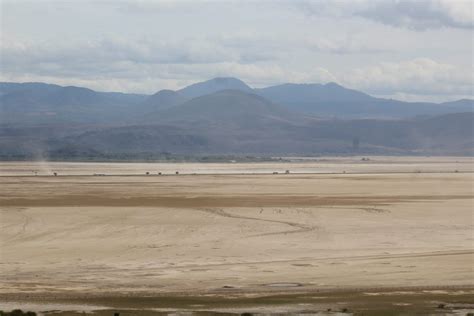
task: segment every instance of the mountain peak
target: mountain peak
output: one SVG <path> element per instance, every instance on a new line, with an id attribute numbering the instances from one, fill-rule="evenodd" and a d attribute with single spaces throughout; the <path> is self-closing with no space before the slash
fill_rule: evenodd
<path id="1" fill-rule="evenodd" d="M 281 122 L 295 116 L 286 110 L 258 95 L 246 91 L 231 89 L 225 89 L 191 99 L 179 105 L 160 112 L 157 119 L 163 119 L 166 121 L 179 121 L 183 120 L 190 121 L 207 121 L 217 123 L 225 122 L 233 124 L 239 120 L 242 124 L 246 124 L 250 121 L 257 122 L 262 122 L 262 120 L 278 118 Z"/>
<path id="2" fill-rule="evenodd" d="M 331 82 L 327 83 L 323 86 L 329 87 L 340 88 L 344 88 L 344 87 L 334 82 Z"/>
<path id="3" fill-rule="evenodd" d="M 236 82 L 240 83 L 245 84 L 243 81 L 237 78 L 233 77 L 215 77 L 205 82 L 210 82 L 223 83 L 221 84 Z"/>
<path id="4" fill-rule="evenodd" d="M 258 89 L 259 94 L 268 99 L 280 104 L 293 104 L 297 103 L 304 104 L 304 106 L 311 106 L 312 104 L 328 102 L 357 102 L 370 101 L 372 98 L 367 94 L 354 90 L 346 88 L 334 82 L 323 84 L 293 84 L 289 83 L 277 86 Z"/>
<path id="5" fill-rule="evenodd" d="M 181 103 L 188 99 L 182 96 L 178 92 L 171 90 L 163 89 L 148 97 L 140 106 L 148 111 L 153 111 L 170 108 L 171 107 Z"/>
<path id="6" fill-rule="evenodd" d="M 222 90 L 237 90 L 249 92 L 254 91 L 249 86 L 242 81 L 236 78 L 230 77 L 217 77 L 206 81 L 193 84 L 182 89 L 178 91 L 181 95 L 186 97 L 191 98 L 213 93 Z"/>
<path id="7" fill-rule="evenodd" d="M 164 89 L 160 90 L 151 96 L 166 95 L 172 95 L 177 93 L 173 90 L 167 89 Z"/>

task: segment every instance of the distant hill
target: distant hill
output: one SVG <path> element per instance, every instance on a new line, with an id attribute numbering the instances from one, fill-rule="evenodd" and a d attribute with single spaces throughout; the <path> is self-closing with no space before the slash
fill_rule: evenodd
<path id="1" fill-rule="evenodd" d="M 146 98 L 142 95 L 118 93 L 98 92 L 85 88 L 69 86 L 65 87 L 39 83 L 26 83 L 22 84 L 10 83 L 0 83 L 0 124 L 27 124 L 60 123 L 70 122 L 93 123 L 101 122 L 106 123 L 122 121 L 128 119 L 128 115 L 134 105 L 141 102 Z"/>
<path id="2" fill-rule="evenodd" d="M 244 92 L 236 90 L 223 90 L 210 94 L 194 98 L 181 104 L 160 112 L 156 113 L 158 121 L 200 121 L 233 123 L 240 122 L 241 125 L 251 121 L 258 122 L 264 119 L 285 120 L 296 115 L 256 94 Z"/>
<path id="3" fill-rule="evenodd" d="M 145 95 L 95 91 L 79 87 L 66 87 L 41 83 L 0 83 L 0 124 L 84 123 L 89 124 L 101 123 L 112 124 L 140 124 L 142 119 L 146 123 L 149 114 L 179 106 L 195 98 L 201 97 L 225 90 L 232 90 L 258 95 L 270 102 L 286 109 L 291 112 L 322 117 L 353 118 L 403 118 L 451 113 L 472 112 L 474 108 L 474 100 L 461 100 L 437 104 L 433 103 L 409 102 L 376 98 L 361 92 L 343 87 L 335 83 L 321 84 L 285 84 L 259 89 L 253 89 L 237 78 L 217 78 L 197 83 L 176 91 L 168 90 L 161 90 L 150 96 Z"/>
<path id="4" fill-rule="evenodd" d="M 458 100 L 449 102 L 444 102 L 440 104 L 444 106 L 455 107 L 466 107 L 467 109 L 471 108 L 472 110 L 474 107 L 474 100 L 468 99 L 462 99 Z"/>
<path id="5" fill-rule="evenodd" d="M 171 152 L 175 153 L 200 151 L 206 149 L 207 139 L 184 128 L 172 126 L 163 125 L 161 126 L 136 126 L 118 127 L 101 130 L 87 132 L 77 136 L 71 136 L 55 141 L 50 144 L 57 151 L 63 148 L 79 148 L 85 152 L 93 151 L 107 153 L 121 153 L 152 152 Z"/>
<path id="6" fill-rule="evenodd" d="M 146 98 L 141 104 L 137 105 L 137 111 L 144 113 L 148 113 L 160 110 L 168 109 L 169 108 L 183 103 L 190 98 L 184 96 L 177 92 L 172 90 L 161 90 L 156 93 Z"/>
<path id="7" fill-rule="evenodd" d="M 439 104 L 424 102 L 406 102 L 388 99 L 376 98 L 356 90 L 348 89 L 335 83 L 330 83 L 326 84 L 286 84 L 269 87 L 261 89 L 256 89 L 257 93 L 268 99 L 289 109 L 309 114 L 314 114 L 322 116 L 333 116 L 343 118 L 347 117 L 358 118 L 396 118 L 411 117 L 419 115 L 436 115 L 446 113 L 466 112 L 474 110 L 474 100 L 461 100 Z"/>
<path id="8" fill-rule="evenodd" d="M 255 90 L 236 78 L 217 78 L 175 91 L 161 90 L 152 96 L 98 91 L 79 87 L 65 87 L 40 83 L 0 83 L 0 158 L 26 155 L 45 156 L 54 153 L 60 157 L 87 155 L 148 153 L 217 154 L 302 155 L 345 154 L 396 154 L 473 155 L 474 100 L 463 100 L 441 103 L 412 103 L 378 98 L 335 84 L 286 84 Z"/>
<path id="9" fill-rule="evenodd" d="M 235 78 L 215 78 L 204 82 L 197 83 L 176 91 L 170 90 L 161 90 L 147 98 L 139 107 L 140 111 L 150 112 L 167 109 L 176 105 L 181 104 L 194 98 L 212 94 L 219 91 L 228 90 L 245 91 L 243 92 L 254 93 L 253 89 L 248 86 L 243 82 Z"/>
<path id="10" fill-rule="evenodd" d="M 56 151 L 74 147 L 86 152 L 123 153 L 161 152 L 187 154 L 239 154 L 272 155 L 386 154 L 421 155 L 474 155 L 474 150 L 472 137 L 474 122 L 474 113 L 461 113 L 438 116 L 426 119 L 400 120 L 357 119 L 353 120 L 325 120 L 307 119 L 303 125 L 300 121 L 285 121 L 270 119 L 263 120 L 257 123 L 238 119 L 233 123 L 222 124 L 222 119 L 228 120 L 217 115 L 203 123 L 200 117 L 179 122 L 158 122 L 153 125 L 106 128 L 80 134 L 58 138 L 48 144 L 50 150 Z M 354 147 L 354 140 L 358 141 L 358 146 Z M 266 107 L 263 113 L 268 114 Z"/>
<path id="11" fill-rule="evenodd" d="M 331 102 L 336 101 L 355 102 L 368 101 L 372 99 L 369 95 L 355 90 L 345 88 L 335 83 L 319 84 L 292 84 L 288 83 L 284 84 L 260 89 L 255 89 L 257 93 L 269 99 L 277 101 L 283 104 L 290 103 L 326 102 L 331 101 Z"/>
<path id="12" fill-rule="evenodd" d="M 242 81 L 238 79 L 229 77 L 219 77 L 210 80 L 193 84 L 177 91 L 181 95 L 189 99 L 213 93 L 218 91 L 225 90 L 238 90 L 251 93 L 253 92 L 253 89 L 251 88 Z"/>

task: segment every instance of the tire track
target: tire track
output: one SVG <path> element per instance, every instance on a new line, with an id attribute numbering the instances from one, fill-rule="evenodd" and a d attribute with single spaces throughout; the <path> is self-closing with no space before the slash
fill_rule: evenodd
<path id="1" fill-rule="evenodd" d="M 18 214 L 20 218 L 21 224 L 18 224 L 14 223 L 9 225 L 5 225 L 0 228 L 3 230 L 12 226 L 20 226 L 20 229 L 9 238 L 5 240 L 5 241 L 9 242 L 13 240 L 17 239 L 24 235 L 27 230 L 28 226 L 32 219 L 31 217 L 25 214 L 26 208 L 19 208 L 11 210 Z"/>
<path id="2" fill-rule="evenodd" d="M 315 226 L 302 224 L 294 222 L 277 220 L 273 220 L 254 217 L 238 215 L 233 214 L 226 212 L 221 209 L 210 209 L 198 209 L 197 210 L 205 212 L 223 217 L 230 218 L 240 219 L 273 223 L 274 223 L 287 225 L 295 229 L 293 229 L 275 232 L 265 233 L 246 236 L 249 237 L 255 237 L 275 235 L 302 233 L 316 230 L 319 227 Z"/>
<path id="3" fill-rule="evenodd" d="M 207 268 L 205 269 L 224 267 L 242 266 L 251 265 L 261 265 L 274 264 L 287 263 L 310 262 L 319 262 L 339 260 L 377 260 L 396 259 L 411 258 L 434 257 L 473 255 L 474 253 L 474 249 L 466 249 L 462 250 L 451 250 L 427 252 L 414 252 L 390 254 L 382 254 L 345 256 L 323 257 L 317 258 L 311 257 L 292 259 L 273 260 L 238 262 L 215 263 L 207 264 L 186 264 L 173 266 L 174 269 Z M 153 269 L 157 271 L 166 270 L 170 267 L 161 267 Z"/>

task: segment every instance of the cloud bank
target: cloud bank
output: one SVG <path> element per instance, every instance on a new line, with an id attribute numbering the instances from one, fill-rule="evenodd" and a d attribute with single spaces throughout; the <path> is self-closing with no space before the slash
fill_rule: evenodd
<path id="1" fill-rule="evenodd" d="M 314 82 L 318 83 L 335 82 L 373 94 L 403 98 L 444 101 L 473 95 L 473 1 L 425 0 L 390 0 L 318 1 L 302 0 L 254 1 L 148 1 L 144 0 L 96 1 L 42 1 L 32 2 L 4 0 L 2 4 L 2 26 L 0 48 L 1 81 L 42 81 L 60 84 L 84 86 L 99 90 L 152 93 L 165 88 L 174 89 L 202 80 L 218 76 L 235 76 L 256 87 L 288 82 L 303 83 Z"/>
<path id="2" fill-rule="evenodd" d="M 470 29 L 474 29 L 474 18 L 473 16 L 474 4 L 471 0 L 367 0 L 339 1 L 323 0 L 319 1 L 305 0 L 295 0 L 291 5 L 295 6 L 307 14 L 312 16 L 345 18 L 352 17 L 359 17 L 379 23 L 396 27 L 401 27 L 416 30 L 423 30 L 446 27 Z"/>

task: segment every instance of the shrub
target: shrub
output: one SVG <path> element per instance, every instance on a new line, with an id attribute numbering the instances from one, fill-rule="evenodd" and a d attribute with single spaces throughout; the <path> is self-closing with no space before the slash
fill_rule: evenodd
<path id="1" fill-rule="evenodd" d="M 34 312 L 30 311 L 24 312 L 20 309 L 16 309 L 9 312 L 0 311 L 0 316 L 35 316 L 38 315 Z"/>

